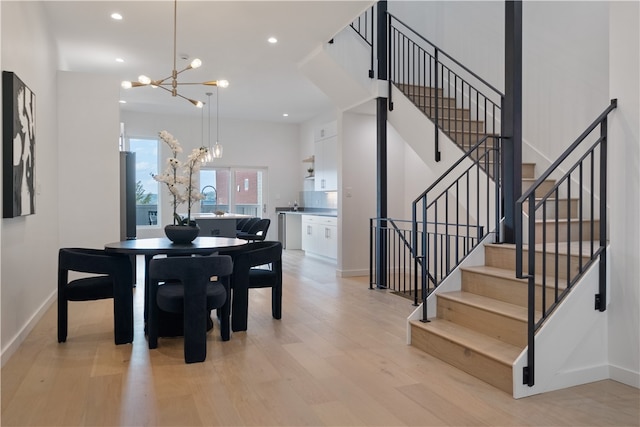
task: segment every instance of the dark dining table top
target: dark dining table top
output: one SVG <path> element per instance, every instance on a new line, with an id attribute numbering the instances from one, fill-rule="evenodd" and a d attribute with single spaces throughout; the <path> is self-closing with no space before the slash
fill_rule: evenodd
<path id="1" fill-rule="evenodd" d="M 165 237 L 159 238 L 150 238 L 136 239 L 114 242 L 105 244 L 105 250 L 111 252 L 117 253 L 134 254 L 155 255 L 160 254 L 185 255 L 192 254 L 209 254 L 215 252 L 220 249 L 226 249 L 246 244 L 248 242 L 242 239 L 222 237 L 197 237 L 192 243 L 186 244 L 176 244 Z"/>

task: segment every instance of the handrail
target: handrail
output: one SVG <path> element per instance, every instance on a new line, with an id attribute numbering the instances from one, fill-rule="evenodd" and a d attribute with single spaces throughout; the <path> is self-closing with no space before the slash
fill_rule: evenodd
<path id="1" fill-rule="evenodd" d="M 374 40 L 375 28 L 374 24 L 375 20 L 375 7 L 373 5 L 365 11 L 349 25 L 356 33 L 370 48 L 370 61 L 369 78 L 374 78 Z M 364 21 L 364 25 L 360 24 Z M 364 31 L 362 31 L 363 25 L 364 27 Z"/>
<path id="2" fill-rule="evenodd" d="M 434 288 L 455 269 L 490 232 L 494 232 L 495 240 L 499 241 L 499 225 L 502 218 L 501 197 L 501 137 L 486 136 L 459 159 L 412 203 L 412 245 L 416 258 L 422 260 L 422 322 L 428 321 L 426 300 L 429 293 L 427 277 L 435 278 Z M 468 240 L 442 241 L 434 238 L 430 240 L 426 233 L 422 233 L 418 242 L 420 224 L 423 231 L 430 222 L 456 227 L 460 224 L 466 224 L 466 232 L 461 233 L 458 227 L 453 236 L 465 235 Z M 436 196 L 429 200 L 429 194 L 437 189 L 446 178 L 448 185 Z M 474 221 L 478 231 L 470 241 L 469 226 Z M 453 176 L 465 160 L 469 160 L 471 165 L 462 165 L 463 169 L 458 175 Z M 461 220 L 460 206 L 464 207 Z M 452 204 L 454 212 L 449 212 Z M 488 144 L 491 139 L 493 144 Z"/>
<path id="3" fill-rule="evenodd" d="M 499 90 L 493 86 L 467 67 L 462 64 L 457 60 L 433 43 L 421 35 L 411 27 L 391 13 L 388 13 L 389 17 L 397 21 L 401 24 L 408 29 L 419 38 L 430 45 L 439 52 L 445 55 L 449 59 L 468 73 L 498 94 L 502 97 L 505 95 Z"/>
<path id="4" fill-rule="evenodd" d="M 613 110 L 617 107 L 617 99 L 613 99 L 610 104 L 592 123 L 563 153 L 535 182 L 527 191 L 524 191 L 518 202 L 523 201 L 529 197 L 541 183 L 545 181 L 560 165 L 580 144 L 608 115 Z"/>
<path id="5" fill-rule="evenodd" d="M 405 293 L 409 292 L 413 295 L 414 305 L 418 306 L 418 296 L 419 292 L 418 278 L 425 277 L 433 286 L 433 290 L 438 284 L 438 279 L 428 271 L 424 272 L 425 265 L 424 258 L 416 255 L 410 242 L 413 222 L 409 220 L 376 217 L 378 218 L 370 218 L 370 289 L 374 289 L 374 283 L 377 287 Z M 428 222 L 428 230 L 418 230 L 417 234 L 427 234 L 429 239 L 443 242 L 443 247 L 448 241 L 451 247 L 455 247 L 457 242 L 470 242 L 474 244 L 485 236 L 484 226 L 473 224 L 458 224 L 439 222 Z M 384 245 L 386 256 L 384 260 L 378 260 L 375 256 L 377 245 Z M 379 269 L 384 272 L 384 281 L 376 284 L 377 275 L 372 273 Z M 406 282 L 408 277 L 411 291 L 407 291 Z M 407 265 L 411 260 L 413 267 Z"/>
<path id="6" fill-rule="evenodd" d="M 398 87 L 434 124 L 434 143 L 435 161 L 441 161 L 439 128 L 445 133 L 465 152 L 485 135 L 502 135 L 502 115 L 504 94 L 484 79 L 390 13 L 387 13 L 388 25 L 388 96 L 389 110 L 393 110 L 393 86 Z"/>
<path id="7" fill-rule="evenodd" d="M 572 287 L 597 260 L 599 264 L 599 288 L 595 298 L 595 308 L 600 311 L 606 310 L 606 296 L 607 164 L 607 117 L 617 106 L 617 99 L 612 99 L 610 105 L 601 113 L 516 202 L 515 212 L 516 278 L 528 279 L 527 354 L 527 364 L 523 373 L 523 383 L 531 387 L 535 384 L 535 333 L 550 314 L 570 291 Z M 566 167 L 566 171 L 542 197 L 536 192 L 565 162 L 573 162 Z M 575 161 L 569 159 L 598 126 L 601 134 Z M 566 231 L 560 229 L 559 213 L 561 208 L 566 209 Z M 566 245 L 566 262 L 560 263 L 560 248 Z M 525 245 L 527 249 L 527 274 L 524 273 L 524 255 Z M 528 240 L 525 244 L 525 229 L 523 224 L 525 214 L 528 218 L 526 230 Z M 536 291 L 536 275 L 541 277 L 540 290 Z M 542 245 L 535 245 L 540 232 Z M 548 296 L 547 287 L 551 287 L 553 295 Z M 554 213 L 553 218 L 548 220 L 550 210 Z M 577 248 L 572 248 L 571 242 L 576 242 Z M 549 284 L 547 277 L 552 277 L 553 283 Z M 597 233 L 598 247 L 594 242 Z M 599 225 L 596 234 L 596 224 L 599 220 Z M 596 157 L 599 161 L 596 167 Z"/>

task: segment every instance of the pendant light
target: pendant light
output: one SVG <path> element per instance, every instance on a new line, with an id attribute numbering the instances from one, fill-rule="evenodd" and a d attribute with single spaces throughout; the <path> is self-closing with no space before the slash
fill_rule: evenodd
<path id="1" fill-rule="evenodd" d="M 206 86 L 227 87 L 230 83 L 226 80 L 215 80 L 196 83 L 178 81 L 178 75 L 185 71 L 198 68 L 202 65 L 202 61 L 197 58 L 191 61 L 191 63 L 179 71 L 177 69 L 177 0 L 174 0 L 173 45 L 173 68 L 170 76 L 157 80 L 153 80 L 149 77 L 145 75 L 140 75 L 137 82 L 129 81 L 122 81 L 121 86 L 126 89 L 146 86 L 150 86 L 156 88 L 160 88 L 170 93 L 174 97 L 179 97 L 184 99 L 199 108 L 204 107 L 201 101 L 188 98 L 182 95 L 178 91 L 179 85 L 190 85 L 201 84 Z"/>
<path id="2" fill-rule="evenodd" d="M 203 157 L 202 162 L 205 163 L 210 163 L 213 158 L 212 154 L 211 141 L 211 136 L 210 138 L 211 132 L 211 105 L 210 98 L 212 94 L 210 91 L 205 94 L 208 96 L 209 113 L 208 128 L 208 137 L 207 152 L 205 156 Z M 202 145 L 204 148 L 204 113 L 202 110 Z"/>
<path id="3" fill-rule="evenodd" d="M 209 142 L 205 147 L 204 142 L 204 108 L 200 108 L 200 149 L 205 149 L 207 152 L 200 161 L 203 163 L 207 163 L 211 162 L 212 157 L 211 156 L 211 145 Z M 211 119 L 208 120 L 211 122 Z M 211 109 L 211 107 L 208 108 Z"/>
<path id="4" fill-rule="evenodd" d="M 219 92 L 216 87 L 216 142 L 212 150 L 212 158 L 222 158 L 223 152 L 223 148 L 219 141 L 219 128 L 220 130 L 219 121 Z"/>

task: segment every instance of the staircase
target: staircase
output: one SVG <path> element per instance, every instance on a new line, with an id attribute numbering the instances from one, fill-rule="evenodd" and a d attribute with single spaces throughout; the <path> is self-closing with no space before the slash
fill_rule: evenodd
<path id="1" fill-rule="evenodd" d="M 508 393 L 513 395 L 513 364 L 527 345 L 527 279 L 516 279 L 515 265 L 516 249 L 513 244 L 486 244 L 484 248 L 485 265 L 461 267 L 461 290 L 437 293 L 437 314 L 426 323 L 416 320 L 410 321 L 412 345 Z M 536 307 L 543 307 L 543 297 L 548 307 L 550 301 L 555 301 L 555 248 L 547 248 L 544 255 L 548 258 L 546 264 L 546 286 L 543 294 L 542 276 L 536 277 Z M 586 264 L 588 257 L 580 260 L 575 256 L 567 255 L 567 243 L 558 249 L 558 288 L 560 292 L 565 289 L 567 280 L 577 275 L 579 265 Z M 558 236 L 567 236 L 566 212 L 577 212 L 575 200 L 559 200 L 558 206 L 563 206 L 562 211 L 546 213 L 555 220 L 544 222 L 540 217 L 536 222 L 539 227 L 545 227 L 548 237 L 556 234 L 556 217 L 558 217 Z M 534 164 L 525 164 L 523 168 L 523 187 L 534 180 Z M 541 313 L 535 313 L 536 322 L 541 318 Z M 541 251 L 536 257 L 543 256 Z M 526 263 L 527 256 L 526 251 L 524 257 Z M 552 180 L 547 185 L 554 185 Z M 570 269 L 563 267 L 569 265 Z"/>

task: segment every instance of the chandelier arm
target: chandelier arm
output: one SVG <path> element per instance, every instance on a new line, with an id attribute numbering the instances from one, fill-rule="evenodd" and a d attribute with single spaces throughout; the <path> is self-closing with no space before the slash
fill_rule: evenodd
<path id="1" fill-rule="evenodd" d="M 172 90 L 166 88 L 160 85 L 157 86 L 157 87 L 162 89 L 173 94 Z"/>
<path id="2" fill-rule="evenodd" d="M 222 83 L 222 87 L 226 87 L 229 83 L 224 80 L 219 81 L 215 80 L 200 82 L 177 82 L 177 76 L 187 70 L 200 67 L 201 61 L 198 61 L 198 64 L 194 66 L 194 62 L 193 62 L 183 69 L 177 72 L 177 0 L 174 0 L 173 43 L 173 67 L 171 75 L 160 80 L 151 80 L 149 83 L 131 82 L 123 82 L 123 88 L 125 83 L 126 83 L 132 88 L 146 86 L 159 87 L 169 92 L 174 96 L 180 97 L 188 101 L 201 109 L 203 105 L 202 101 L 198 101 L 188 98 L 177 93 L 177 86 L 182 85 L 200 85 L 221 87 L 219 83 Z M 169 86 L 173 89 L 168 89 L 166 86 Z"/>
<path id="3" fill-rule="evenodd" d="M 178 93 L 176 93 L 177 96 L 184 99 L 197 106 L 199 103 L 201 108 L 202 105 L 202 103 L 201 101 L 197 101 L 186 97 Z M 168 90 L 167 88 L 166 90 Z"/>
<path id="4" fill-rule="evenodd" d="M 168 80 L 172 78 L 172 76 L 169 76 L 159 80 L 153 81 L 154 85 L 158 86 L 164 84 L 171 84 L 169 83 L 164 83 Z"/>

